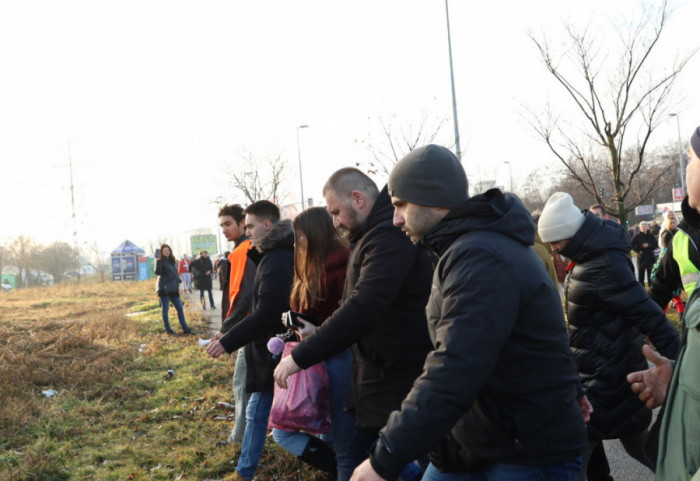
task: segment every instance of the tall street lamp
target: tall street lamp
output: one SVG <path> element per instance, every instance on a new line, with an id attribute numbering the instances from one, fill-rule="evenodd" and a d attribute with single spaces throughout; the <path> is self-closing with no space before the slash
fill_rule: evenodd
<path id="1" fill-rule="evenodd" d="M 504 164 L 508 164 L 509 172 L 509 191 L 512 192 L 513 192 L 512 176 L 512 169 L 511 162 L 509 161 L 503 161 Z"/>
<path id="2" fill-rule="evenodd" d="M 455 90 L 452 56 L 450 28 L 448 0 L 445 0 L 445 6 L 447 27 L 448 45 L 449 60 L 450 70 L 451 88 L 453 107 L 453 118 L 455 142 L 456 155 L 461 162 L 461 156 L 462 156 L 460 144 L 460 139 L 457 114 L 457 107 Z"/>
<path id="3" fill-rule="evenodd" d="M 680 170 L 681 184 L 683 196 L 686 194 L 685 189 L 685 182 L 683 166 L 682 153 L 682 147 L 680 127 L 679 116 L 677 113 L 670 113 L 669 116 L 671 117 L 675 117 L 677 122 L 678 140 L 679 155 L 678 157 Z"/>
<path id="4" fill-rule="evenodd" d="M 310 127 L 305 124 L 297 126 L 297 138 L 298 150 L 299 172 L 300 181 L 301 199 L 301 211 L 305 210 L 304 209 L 304 193 L 303 184 L 302 165 L 300 149 L 300 141 L 299 130 Z"/>

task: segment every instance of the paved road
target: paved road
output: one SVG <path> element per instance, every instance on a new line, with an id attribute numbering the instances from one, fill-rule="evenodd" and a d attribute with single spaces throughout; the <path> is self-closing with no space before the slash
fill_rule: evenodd
<path id="1" fill-rule="evenodd" d="M 207 309 L 202 311 L 204 316 L 209 319 L 210 325 L 211 336 L 217 333 L 221 325 L 221 290 L 214 288 L 212 292 L 216 306 L 216 309 Z M 195 290 L 191 293 L 185 293 L 184 295 L 187 300 L 197 309 L 199 305 L 199 290 Z M 200 333 L 199 337 L 206 337 L 206 335 Z M 218 286 L 218 281 L 214 281 L 214 285 Z M 205 292 L 205 298 L 208 296 Z M 206 303 L 208 304 L 208 297 Z"/>
<path id="2" fill-rule="evenodd" d="M 611 474 L 616 481 L 654 481 L 654 474 L 647 468 L 635 460 L 627 454 L 619 441 L 615 440 L 604 441 L 605 449 L 611 469 Z M 656 420 L 658 409 L 654 411 L 654 417 L 652 422 Z"/>

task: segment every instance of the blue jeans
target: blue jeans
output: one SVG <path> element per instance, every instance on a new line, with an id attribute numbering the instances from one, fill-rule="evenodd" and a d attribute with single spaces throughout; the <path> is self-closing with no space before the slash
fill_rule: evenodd
<path id="1" fill-rule="evenodd" d="M 341 472 L 341 462 L 337 453 L 338 465 L 338 481 L 348 481 L 356 467 L 369 457 L 370 452 L 378 438 L 380 428 L 364 427 L 357 426 L 354 411 L 348 410 L 343 412 L 337 426 L 335 424 L 333 429 L 334 443 L 336 453 L 343 452 L 343 458 L 344 468 Z M 402 472 L 399 479 L 409 481 L 415 479 L 420 471 L 418 465 L 414 463 L 409 463 Z"/>
<path id="2" fill-rule="evenodd" d="M 247 406 L 251 395 L 246 391 L 246 376 L 247 368 L 245 358 L 245 346 L 237 350 L 234 372 L 232 380 L 233 388 L 235 413 L 234 426 L 228 439 L 228 443 L 235 442 L 242 444 L 244 436 L 246 423 L 246 416 Z"/>
<path id="3" fill-rule="evenodd" d="M 273 398 L 273 392 L 268 392 L 264 393 L 256 392 L 251 394 L 246 413 L 246 427 L 243 439 L 242 449 L 236 470 L 239 474 L 248 480 L 252 479 L 258 466 L 259 462 L 266 440 L 269 416 Z"/>
<path id="4" fill-rule="evenodd" d="M 334 441 L 343 439 L 342 422 L 345 407 L 350 391 L 350 372 L 352 360 L 352 354 L 349 349 L 323 362 L 329 377 L 330 417 L 333 429 L 329 435 L 322 435 L 321 439 L 333 446 L 336 456 L 339 480 L 349 480 L 356 465 L 348 449 L 348 443 Z M 277 444 L 296 456 L 301 456 L 307 447 L 309 440 L 309 434 L 296 431 L 286 431 L 279 429 L 273 429 L 273 436 Z"/>
<path id="5" fill-rule="evenodd" d="M 466 472 L 440 473 L 431 462 L 421 481 L 578 481 L 578 472 L 581 466 L 580 461 L 575 461 L 543 467 L 519 465 L 504 463 L 488 463 L 477 471 Z"/>
<path id="6" fill-rule="evenodd" d="M 179 296 L 169 297 L 171 296 L 161 295 L 162 318 L 166 332 L 171 332 L 168 315 L 170 301 L 172 302 L 177 312 L 179 321 L 182 328 L 183 332 L 189 332 L 190 330 L 186 323 L 182 302 Z"/>
<path id="7" fill-rule="evenodd" d="M 210 303 L 210 306 L 212 309 L 216 307 L 215 306 L 212 291 L 211 289 L 207 289 L 208 294 Z M 204 302 L 204 294 L 205 290 L 201 289 L 200 290 L 200 301 Z M 204 303 L 203 306 L 201 307 L 204 307 Z"/>

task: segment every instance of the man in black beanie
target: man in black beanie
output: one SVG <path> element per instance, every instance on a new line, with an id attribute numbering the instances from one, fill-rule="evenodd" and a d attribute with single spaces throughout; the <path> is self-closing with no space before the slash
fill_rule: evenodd
<path id="1" fill-rule="evenodd" d="M 516 197 L 495 189 L 470 198 L 467 193 L 467 178 L 459 160 L 446 148 L 430 144 L 413 150 L 395 166 L 387 182 L 394 209 L 394 221 L 416 244 L 429 248 L 439 257 L 433 276 L 431 295 L 426 308 L 428 327 L 434 347 L 400 410 L 392 413 L 368 459 L 355 470 L 352 480 L 395 480 L 405 463 L 430 453 L 431 463 L 422 480 L 459 479 L 503 479 L 507 471 L 513 479 L 575 479 L 586 437 L 584 423 L 590 407 L 580 389 L 576 365 L 570 352 L 559 295 L 534 249 L 535 226 L 527 210 Z"/>
<path id="2" fill-rule="evenodd" d="M 697 283 L 700 276 L 700 255 L 697 247 L 700 243 L 700 126 L 691 135 L 689 154 L 690 161 L 686 169 L 686 179 L 687 193 L 682 203 L 683 218 L 661 263 L 663 279 L 654 279 L 651 290 L 652 295 L 663 307 L 670 300 L 669 292 L 681 285 L 688 296 L 688 303 L 683 318 L 683 336 L 681 350 L 674 368 L 669 360 L 645 345 L 642 350 L 648 361 L 655 365 L 652 369 L 631 373 L 627 378 L 633 390 L 650 409 L 665 404 L 665 410 L 659 434 L 656 480 L 661 481 L 700 479 L 700 305 L 697 301 L 699 294 Z"/>

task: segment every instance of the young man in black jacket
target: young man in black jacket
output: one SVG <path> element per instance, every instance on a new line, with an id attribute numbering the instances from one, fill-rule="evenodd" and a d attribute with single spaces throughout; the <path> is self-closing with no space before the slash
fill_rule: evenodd
<path id="1" fill-rule="evenodd" d="M 393 211 L 386 188 L 380 192 L 372 180 L 356 168 L 345 168 L 334 173 L 327 182 L 323 192 L 336 229 L 346 233 L 352 246 L 342 303 L 338 310 L 292 351 L 291 355 L 282 360 L 275 371 L 275 379 L 280 386 L 286 387 L 286 379 L 292 374 L 327 359 L 352 347 L 353 359 L 351 387 L 352 397 L 342 426 L 334 426 L 334 434 L 339 480 L 347 480 L 356 466 L 366 457 L 366 452 L 376 440 L 378 431 L 385 423 L 390 413 L 396 410 L 420 373 L 426 356 L 431 346 L 427 330 L 424 308 L 429 294 L 432 269 L 431 259 L 425 250 L 416 248 L 392 223 Z M 407 459 L 404 466 L 413 460 Z"/>
<path id="2" fill-rule="evenodd" d="M 394 222 L 415 242 L 429 248 L 439 257 L 426 310 L 429 330 L 434 348 L 399 411 L 392 413 L 367 461 L 355 470 L 352 480 L 394 480 L 406 461 L 434 451 L 424 480 L 457 479 L 535 479 L 568 480 L 575 475 L 586 438 L 581 410 L 589 406 L 577 403 L 580 388 L 575 364 L 569 350 L 559 295 L 534 249 L 534 224 L 526 208 L 514 197 L 495 189 L 469 199 L 465 172 L 456 156 L 442 146 L 430 145 L 414 149 L 393 168 L 388 185 L 395 211 Z"/>
<path id="3" fill-rule="evenodd" d="M 267 434 L 268 420 L 273 398 L 273 371 L 276 364 L 267 348 L 268 339 L 284 330 L 281 320 L 282 313 L 289 310 L 289 298 L 293 280 L 294 258 L 294 236 L 290 220 L 280 220 L 280 211 L 272 202 L 262 200 L 247 206 L 245 224 L 246 232 L 255 247 L 247 253 L 257 265 L 254 283 L 252 313 L 233 326 L 223 337 L 207 346 L 207 352 L 215 358 L 226 352 L 231 353 L 245 345 L 246 377 L 246 391 L 251 394 L 246 411 L 246 424 L 241 453 L 233 480 L 248 480 L 252 479 L 259 462 Z"/>

